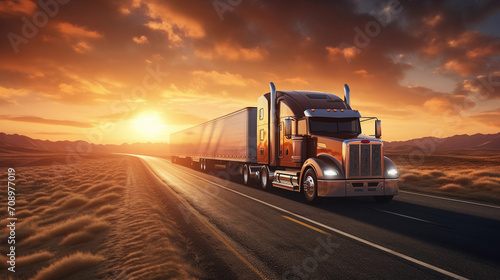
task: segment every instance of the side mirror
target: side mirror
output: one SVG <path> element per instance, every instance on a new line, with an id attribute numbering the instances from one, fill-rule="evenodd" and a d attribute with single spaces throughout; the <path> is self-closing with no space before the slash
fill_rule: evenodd
<path id="1" fill-rule="evenodd" d="M 375 123 L 375 137 L 378 139 L 382 138 L 381 137 L 381 120 L 376 120 Z"/>
<path id="2" fill-rule="evenodd" d="M 286 138 L 290 138 L 292 135 L 292 119 L 285 119 L 284 122 L 284 134 Z"/>

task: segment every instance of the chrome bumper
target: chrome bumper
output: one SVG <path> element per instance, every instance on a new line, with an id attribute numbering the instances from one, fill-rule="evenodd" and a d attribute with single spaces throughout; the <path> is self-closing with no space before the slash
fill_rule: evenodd
<path id="1" fill-rule="evenodd" d="M 398 194 L 398 179 L 380 179 L 358 180 L 322 180 L 318 179 L 318 197 L 335 197 L 358 196 L 371 196 L 394 195 Z"/>

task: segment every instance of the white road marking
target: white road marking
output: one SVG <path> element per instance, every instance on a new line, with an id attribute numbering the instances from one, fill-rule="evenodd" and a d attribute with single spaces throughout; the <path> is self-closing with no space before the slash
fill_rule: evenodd
<path id="1" fill-rule="evenodd" d="M 398 257 L 419 265 L 447 276 L 452 277 L 456 279 L 463 280 L 467 280 L 468 278 L 461 276 L 440 268 L 427 263 L 390 249 L 353 235 L 340 230 L 329 226 L 282 208 L 250 196 L 227 187 L 203 178 L 199 176 L 186 172 L 182 170 L 178 169 L 179 171 L 201 180 L 219 187 L 239 195 L 255 201 L 259 203 L 270 207 L 287 214 L 291 215 L 318 226 L 336 233 L 357 241 L 364 244 L 375 248 Z M 140 156 L 141 158 L 145 158 L 144 156 Z"/>
<path id="2" fill-rule="evenodd" d="M 422 219 L 411 216 L 406 215 L 394 212 L 389 211 L 376 208 L 371 208 L 370 206 L 370 209 L 372 209 L 387 213 L 399 216 L 410 219 L 414 220 L 431 224 L 442 226 L 445 226 L 437 223 Z"/>
<path id="3" fill-rule="evenodd" d="M 449 198 L 438 196 L 431 195 L 418 193 L 406 191 L 401 191 L 401 190 L 398 192 L 408 194 L 417 195 L 421 196 L 428 197 L 445 200 L 463 203 L 481 206 L 486 207 L 488 207 L 500 209 L 500 206 L 493 205 L 480 203 L 470 201 L 462 200 L 457 199 Z"/>

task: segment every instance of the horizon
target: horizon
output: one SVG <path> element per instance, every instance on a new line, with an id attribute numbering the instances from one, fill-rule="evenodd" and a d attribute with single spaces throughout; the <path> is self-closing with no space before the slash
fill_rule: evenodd
<path id="1" fill-rule="evenodd" d="M 96 144 L 168 143 L 170 134 L 238 110 L 244 107 L 255 107 L 259 96 L 269 92 L 269 82 L 274 82 L 278 90 L 305 90 L 329 92 L 343 98 L 343 85 L 348 84 L 351 89 L 351 105 L 365 116 L 375 116 L 382 120 L 382 140 L 391 142 L 430 137 L 444 138 L 456 135 L 497 134 L 500 130 L 500 29 L 500 3 L 489 1 L 474 3 L 383 1 L 360 3 L 353 1 L 327 2 L 289 2 L 233 1 L 231 5 L 218 1 L 161 1 L 157 0 L 103 1 L 72 1 L 54 6 L 41 6 L 30 0 L 0 2 L 0 28 L 4 42 L 0 47 L 0 123 L 3 132 L 52 141 L 85 141 Z M 372 122 L 362 133 L 373 134 Z"/>

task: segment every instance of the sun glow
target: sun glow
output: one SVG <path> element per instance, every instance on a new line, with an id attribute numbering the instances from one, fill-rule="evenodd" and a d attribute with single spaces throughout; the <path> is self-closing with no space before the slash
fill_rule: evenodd
<path id="1" fill-rule="evenodd" d="M 158 138 L 163 136 L 167 127 L 164 123 L 162 117 L 157 113 L 144 113 L 130 120 L 131 125 L 134 133 L 139 133 L 141 138 L 143 137 L 148 138 Z"/>

